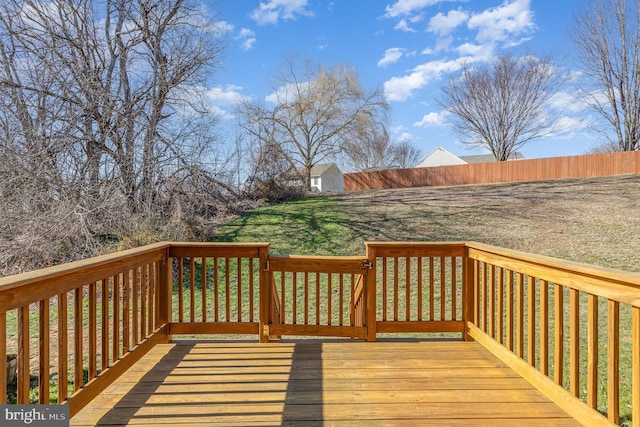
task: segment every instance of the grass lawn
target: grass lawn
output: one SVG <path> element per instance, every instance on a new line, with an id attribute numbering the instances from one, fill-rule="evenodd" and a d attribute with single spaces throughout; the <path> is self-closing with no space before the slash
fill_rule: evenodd
<path id="1" fill-rule="evenodd" d="M 637 255 L 640 246 L 640 175 L 627 175 L 618 177 L 505 184 L 446 187 L 429 187 L 359 192 L 325 196 L 317 196 L 252 211 L 219 228 L 214 241 L 271 242 L 271 253 L 331 255 L 364 255 L 364 241 L 474 241 L 581 262 L 631 271 L 640 271 Z"/>

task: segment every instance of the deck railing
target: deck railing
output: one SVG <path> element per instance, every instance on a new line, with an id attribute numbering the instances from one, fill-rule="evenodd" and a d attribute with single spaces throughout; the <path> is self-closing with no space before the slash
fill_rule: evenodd
<path id="1" fill-rule="evenodd" d="M 17 353 L 18 370 L 15 403 L 67 402 L 73 415 L 157 343 L 167 342 L 175 335 L 257 335 L 262 342 L 285 335 L 311 335 L 376 339 L 386 333 L 454 333 L 466 339 L 478 341 L 574 416 L 586 424 L 605 424 L 608 420 L 587 406 L 606 414 L 610 423 L 631 422 L 640 427 L 640 276 L 472 243 L 368 243 L 366 257 L 270 256 L 268 244 L 162 243 L 0 280 L 0 404 L 15 398 L 7 395 L 6 353 Z"/>

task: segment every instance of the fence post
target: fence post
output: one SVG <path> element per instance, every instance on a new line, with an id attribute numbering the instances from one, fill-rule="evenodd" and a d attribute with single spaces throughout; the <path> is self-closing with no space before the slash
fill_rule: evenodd
<path id="1" fill-rule="evenodd" d="M 271 306 L 271 296 L 270 275 L 268 263 L 269 263 L 269 246 L 259 248 L 259 261 L 260 265 L 259 284 L 259 305 L 260 309 L 259 316 L 259 342 L 264 343 L 269 342 L 269 322 Z"/>
<path id="2" fill-rule="evenodd" d="M 464 247 L 463 270 L 463 314 L 464 328 L 463 339 L 466 341 L 473 341 L 468 332 L 469 323 L 476 323 L 477 319 L 474 318 L 476 297 L 475 294 L 475 281 L 477 276 L 474 273 L 474 260 L 469 257 L 469 248 L 466 243 Z"/>
<path id="3" fill-rule="evenodd" d="M 366 256 L 371 266 L 367 274 L 366 291 L 366 297 L 365 322 L 367 330 L 367 341 L 376 341 L 376 327 L 377 329 L 376 320 L 377 316 L 376 297 L 376 249 L 366 242 Z"/>

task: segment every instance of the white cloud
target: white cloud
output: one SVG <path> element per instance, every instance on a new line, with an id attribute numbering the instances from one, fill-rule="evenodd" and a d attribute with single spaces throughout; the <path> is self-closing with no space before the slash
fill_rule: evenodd
<path id="1" fill-rule="evenodd" d="M 277 23 L 280 19 L 287 20 L 295 20 L 297 16 L 314 16 L 313 12 L 307 9 L 307 0 L 269 0 L 266 2 L 260 2 L 258 8 L 254 9 L 250 14 L 250 18 L 260 25 L 273 24 Z"/>
<path id="2" fill-rule="evenodd" d="M 402 134 L 397 137 L 397 141 L 400 142 L 410 142 L 412 141 L 413 137 L 410 133 L 406 132 L 403 132 Z"/>
<path id="3" fill-rule="evenodd" d="M 246 51 L 252 49 L 256 42 L 255 32 L 249 29 L 242 28 L 239 33 L 236 39 L 241 41 L 241 48 Z"/>
<path id="4" fill-rule="evenodd" d="M 397 63 L 403 55 L 406 49 L 400 48 L 391 48 L 387 49 L 386 48 L 383 58 L 378 61 L 377 65 L 380 67 L 384 67 L 390 64 Z"/>
<path id="5" fill-rule="evenodd" d="M 435 78 L 439 78 L 442 74 L 451 73 L 460 69 L 463 63 L 475 62 L 477 60 L 472 57 L 462 57 L 455 60 L 451 60 L 433 61 L 422 64 L 414 68 L 409 75 L 398 77 L 393 77 L 384 83 L 384 90 L 386 98 L 390 101 L 402 101 L 407 99 L 412 95 L 414 91 L 422 88 Z"/>
<path id="6" fill-rule="evenodd" d="M 218 34 L 223 35 L 234 30 L 234 25 L 229 23 L 225 21 L 217 21 L 212 24 L 212 28 L 211 29 L 213 32 Z"/>
<path id="7" fill-rule="evenodd" d="M 401 19 L 396 25 L 394 28 L 394 29 L 399 30 L 406 32 L 416 32 L 416 30 L 410 27 L 406 20 L 405 19 Z"/>
<path id="8" fill-rule="evenodd" d="M 423 117 L 420 121 L 414 123 L 413 126 L 418 127 L 435 127 L 444 125 L 446 122 L 446 117 L 450 114 L 446 111 L 439 112 L 432 112 L 425 115 Z"/>
<path id="9" fill-rule="evenodd" d="M 481 43 L 506 42 L 511 45 L 517 44 L 514 38 L 521 37 L 531 32 L 536 29 L 533 19 L 533 13 L 530 7 L 530 0 L 506 0 L 503 4 L 497 7 L 488 9 L 480 13 L 474 14 L 468 19 L 468 27 L 473 30 L 477 30 L 476 41 Z"/>
<path id="10" fill-rule="evenodd" d="M 459 9 L 449 11 L 447 15 L 439 13 L 430 19 L 428 30 L 442 36 L 450 34 L 455 29 L 467 21 L 469 17 L 468 13 Z"/>
<path id="11" fill-rule="evenodd" d="M 465 43 L 454 49 L 459 55 L 469 57 L 473 57 L 475 61 L 491 61 L 493 57 L 494 53 L 494 44 L 484 44 L 478 45 L 469 43 Z"/>
<path id="12" fill-rule="evenodd" d="M 405 15 L 409 15 L 416 11 L 435 4 L 442 2 L 444 0 L 397 0 L 395 4 L 391 5 L 387 5 L 385 9 L 385 17 L 392 18 Z"/>
<path id="13" fill-rule="evenodd" d="M 207 90 L 206 96 L 213 104 L 230 107 L 237 105 L 249 99 L 250 98 L 240 93 L 243 88 L 236 85 L 228 85 L 225 87 L 214 87 Z"/>

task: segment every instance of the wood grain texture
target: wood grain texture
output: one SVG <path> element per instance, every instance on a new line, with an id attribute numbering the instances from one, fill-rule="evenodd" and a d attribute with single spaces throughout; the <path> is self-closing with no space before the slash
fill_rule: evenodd
<path id="1" fill-rule="evenodd" d="M 189 343 L 157 345 L 122 377 L 105 390 L 90 404 L 72 418 L 71 426 L 100 425 L 165 425 L 169 424 L 204 425 L 448 425 L 483 426 L 502 424 L 564 426 L 580 425 L 480 345 L 472 342 L 298 342 L 263 345 L 251 343 Z"/>

